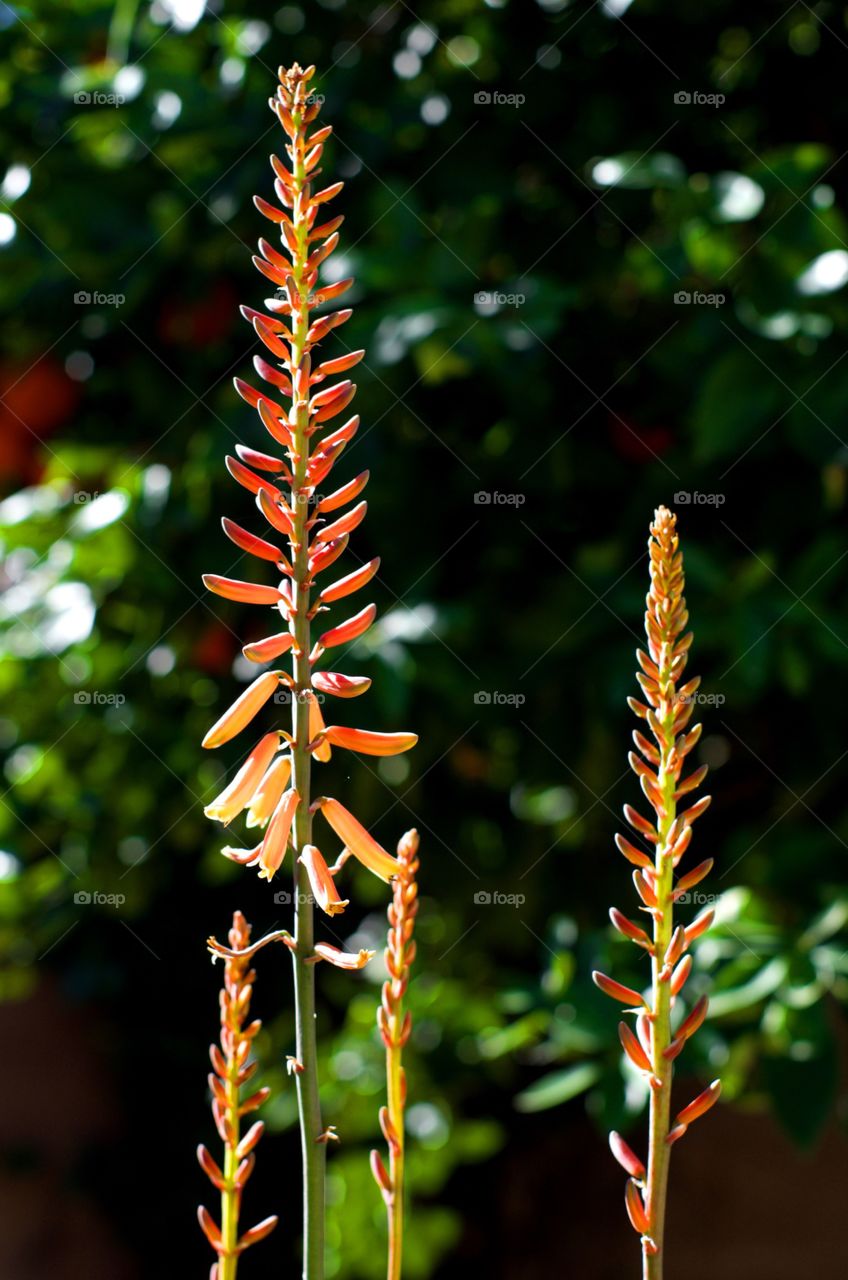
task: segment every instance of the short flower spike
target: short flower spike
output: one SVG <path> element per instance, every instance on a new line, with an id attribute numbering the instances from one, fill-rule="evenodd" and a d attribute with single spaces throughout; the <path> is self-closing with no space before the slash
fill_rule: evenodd
<path id="1" fill-rule="evenodd" d="M 674 923 L 674 906 L 708 874 L 713 864 L 709 858 L 675 881 L 675 871 L 691 842 L 693 824 L 711 802 L 708 795 L 680 811 L 679 802 L 702 783 L 707 770 L 704 765 L 683 777 L 685 760 L 700 738 L 700 726 L 689 728 L 699 679 L 682 680 L 693 635 L 685 631 L 688 618 L 684 596 L 684 571 L 674 514 L 660 506 L 650 529 L 649 549 L 651 582 L 645 617 L 647 652 L 637 650 L 638 679 L 645 702 L 630 697 L 629 705 L 651 734 L 633 731 L 636 750 L 628 758 L 654 814 L 649 819 L 627 804 L 624 813 L 635 834 L 633 838 L 615 837 L 620 852 L 635 868 L 633 880 L 643 908 L 653 926 L 650 933 L 613 907 L 609 916 L 617 932 L 651 955 L 652 978 L 649 998 L 605 975 L 594 973 L 594 980 L 604 993 L 637 1013 L 635 1031 L 627 1021 L 620 1024 L 619 1035 L 626 1058 L 648 1083 L 650 1096 L 650 1126 L 648 1158 L 646 1166 L 617 1133 L 609 1135 L 612 1153 L 629 1175 L 625 1198 L 628 1216 L 642 1243 L 643 1280 L 662 1280 L 664 1232 L 670 1146 L 717 1100 L 721 1085 L 715 1081 L 670 1123 L 670 1100 L 674 1061 L 707 1016 L 707 996 L 695 1001 L 673 1031 L 671 1013 L 691 973 L 692 957 L 685 954 L 691 942 L 708 928 L 714 914 L 711 909 L 685 928 Z"/>

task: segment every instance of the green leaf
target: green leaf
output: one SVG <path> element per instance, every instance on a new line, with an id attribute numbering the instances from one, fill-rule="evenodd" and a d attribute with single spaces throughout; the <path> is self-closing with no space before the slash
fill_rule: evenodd
<path id="1" fill-rule="evenodd" d="M 782 410 L 791 404 L 791 396 L 753 353 L 741 347 L 731 349 L 713 365 L 702 381 L 700 394 L 695 407 L 692 423 L 696 441 L 696 452 L 699 460 L 710 461 L 728 454 L 738 454 L 770 428 Z"/>
<path id="2" fill-rule="evenodd" d="M 811 1147 L 820 1135 L 827 1121 L 836 1097 L 838 1081 L 838 1069 L 835 1048 L 831 1041 L 815 1056 L 800 1060 L 784 1057 L 765 1057 L 762 1064 L 764 1077 L 778 1118 L 790 1137 L 803 1147 Z"/>
<path id="3" fill-rule="evenodd" d="M 581 1064 L 552 1073 L 535 1082 L 516 1097 L 515 1102 L 516 1109 L 525 1113 L 545 1110 L 568 1101 L 589 1089 L 600 1079 L 602 1072 L 599 1064 L 590 1062 Z"/>

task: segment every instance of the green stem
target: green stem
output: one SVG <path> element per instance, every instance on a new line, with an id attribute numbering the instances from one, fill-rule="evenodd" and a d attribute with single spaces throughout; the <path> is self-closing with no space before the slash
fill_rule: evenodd
<path id="1" fill-rule="evenodd" d="M 228 1105 L 227 1112 L 235 1128 L 234 1140 L 225 1144 L 223 1173 L 226 1184 L 221 1194 L 223 1252 L 218 1260 L 218 1280 L 236 1280 L 238 1259 L 236 1251 L 238 1240 L 239 1194 L 234 1185 L 239 1161 L 236 1153 L 240 1135 L 238 1115 L 239 1099 L 239 1086 L 237 1080 L 238 1067 L 233 1056 L 226 1085 Z"/>
<path id="2" fill-rule="evenodd" d="M 390 1145 L 390 1162 L 391 1200 L 388 1207 L 388 1255 L 387 1280 L 400 1280 L 402 1267 L 404 1202 L 404 1119 L 402 1049 L 398 1044 L 387 1048 L 388 1116 L 398 1143 Z M 402 1025 L 402 1008 L 397 1011 L 397 1024 Z"/>
<path id="3" fill-rule="evenodd" d="M 673 1064 L 663 1056 L 671 1041 L 671 993 L 665 958 L 673 931 L 673 911 L 672 907 L 673 869 L 668 837 L 677 814 L 674 794 L 676 783 L 669 759 L 674 743 L 674 690 L 672 685 L 668 713 L 663 721 L 664 737 L 657 781 L 663 796 L 663 817 L 658 826 L 659 836 L 656 851 L 656 868 L 658 911 L 654 919 L 654 953 L 652 963 L 652 1065 L 655 1084 L 651 1088 L 648 1163 L 646 1186 L 646 1210 L 650 1225 L 650 1239 L 655 1247 L 655 1253 L 643 1244 L 643 1280 L 662 1280 L 664 1235 L 670 1151 L 667 1141 L 670 1125 L 671 1093 Z M 660 691 L 664 696 L 668 691 L 668 672 L 660 671 Z"/>
<path id="4" fill-rule="evenodd" d="M 294 518 L 294 647 L 292 705 L 292 783 L 300 798 L 293 825 L 296 948 L 293 952 L 296 1030 L 296 1079 L 303 1163 L 303 1280 L 324 1280 L 325 1187 L 326 1147 L 321 1140 L 323 1132 L 318 1077 L 314 962 L 310 963 L 314 946 L 314 923 L 311 890 L 307 872 L 298 860 L 305 846 L 311 842 L 311 769 L 308 695 L 311 689 L 308 553 L 308 504 L 304 499 L 309 449 L 308 408 L 304 405 L 297 413 L 294 428 L 294 483 L 290 497 Z M 299 307 L 291 351 L 291 374 L 301 365 L 309 323 L 307 307 Z M 301 223 L 296 227 L 298 250 L 293 259 L 293 274 L 297 290 L 302 293 L 304 268 L 308 253 L 307 230 Z M 305 184 L 303 137 L 299 112 L 294 118 L 298 127 L 293 170 L 297 191 Z"/>

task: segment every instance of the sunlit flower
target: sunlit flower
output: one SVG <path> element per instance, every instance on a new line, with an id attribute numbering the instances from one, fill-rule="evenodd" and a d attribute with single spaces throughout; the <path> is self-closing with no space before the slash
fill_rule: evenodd
<path id="1" fill-rule="evenodd" d="M 707 772 L 705 765 L 683 777 L 684 761 L 700 738 L 701 726 L 689 727 L 700 679 L 682 680 L 693 635 L 684 631 L 689 620 L 684 597 L 684 574 L 675 516 L 662 506 L 656 511 L 649 541 L 651 583 L 645 617 L 648 651 L 637 650 L 638 680 L 646 702 L 629 697 L 629 705 L 650 732 L 651 739 L 637 729 L 632 736 L 639 754 L 631 752 L 628 759 L 655 814 L 650 820 L 627 804 L 623 812 L 643 847 L 620 835 L 615 838 L 619 850 L 634 867 L 633 880 L 644 911 L 653 924 L 651 935 L 616 908 L 610 909 L 610 921 L 618 932 L 650 955 L 653 972 L 649 997 L 601 973 L 592 974 L 597 985 L 607 995 L 636 1015 L 635 1030 L 625 1021 L 619 1024 L 619 1038 L 628 1061 L 646 1079 L 650 1094 L 650 1126 L 648 1160 L 645 1165 L 617 1132 L 610 1135 L 611 1152 L 630 1176 L 624 1198 L 630 1223 L 642 1239 L 644 1280 L 660 1280 L 663 1268 L 663 1241 L 669 1160 L 668 1147 L 719 1098 L 720 1083 L 716 1081 L 670 1123 L 670 1097 L 674 1060 L 707 1016 L 707 998 L 702 996 L 673 1031 L 671 1012 L 691 972 L 691 956 L 684 954 L 693 940 L 708 928 L 714 913 L 710 909 L 686 927 L 673 922 L 674 904 L 709 873 L 713 859 L 707 859 L 674 882 L 674 874 L 691 841 L 694 821 L 708 808 L 709 795 L 680 811 L 677 803 L 700 785 Z"/>

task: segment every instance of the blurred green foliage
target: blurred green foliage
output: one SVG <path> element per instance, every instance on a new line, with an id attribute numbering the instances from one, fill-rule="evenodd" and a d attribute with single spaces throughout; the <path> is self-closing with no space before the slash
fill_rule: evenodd
<path id="1" fill-rule="evenodd" d="M 638 981 L 637 959 L 605 927 L 607 905 L 633 900 L 612 840 L 621 803 L 638 795 L 626 767 L 633 650 L 642 625 L 647 524 L 656 503 L 696 494 L 680 511 L 706 723 L 700 758 L 712 764 L 715 800 L 695 839 L 702 855 L 715 854 L 720 926 L 698 946 L 695 988 L 713 990 L 713 1018 L 686 1054 L 692 1072 L 721 1075 L 732 1100 L 772 1111 L 799 1143 L 813 1142 L 835 1110 L 848 964 L 844 731 L 847 554 L 844 359 L 848 267 L 842 149 L 847 107 L 823 86 L 841 84 L 846 21 L 836 4 L 743 14 L 724 0 L 685 13 L 657 3 L 478 0 L 298 3 L 50 0 L 0 6 L 2 398 L 3 667 L 0 929 L 3 995 L 20 1000 L 46 972 L 99 1012 L 141 1173 L 112 1166 L 89 1177 L 145 1266 L 185 1233 L 186 1207 L 202 1190 L 190 1153 L 208 1131 L 202 1045 L 214 1035 L 215 983 L 202 944 L 238 904 L 260 930 L 286 919 L 266 889 L 222 860 L 202 809 L 238 756 L 204 758 L 199 738 L 246 675 L 236 657 L 256 617 L 201 594 L 200 572 L 236 569 L 218 517 L 252 518 L 221 464 L 234 439 L 258 442 L 256 420 L 231 389 L 255 345 L 236 308 L 262 298 L 249 247 L 266 230 L 249 197 L 271 192 L 267 153 L 282 144 L 265 106 L 278 62 L 316 62 L 336 138 L 324 167 L 345 179 L 342 263 L 357 275 L 356 312 L 338 348 L 366 346 L 358 403 L 365 424 L 348 471 L 371 467 L 370 511 L 356 551 L 382 555 L 379 628 L 351 656 L 374 680 L 367 723 L 421 733 L 411 761 L 329 766 L 333 786 L 387 843 L 415 821 L 422 833 L 423 903 L 411 1073 L 413 1218 L 410 1277 L 503 1256 L 468 1169 L 504 1160 L 535 1113 L 582 1097 L 600 1127 L 635 1122 L 645 1100 L 617 1052 L 614 1012 L 587 980 L 595 964 Z M 366 1167 L 382 1082 L 373 1018 L 379 975 L 321 974 L 328 1116 L 346 1140 L 331 1164 L 333 1274 L 367 1278 L 381 1274 L 372 1235 L 382 1213 Z M 267 1211 L 298 1195 L 293 1101 L 280 1065 L 292 1042 L 286 976 L 267 961 L 257 991 L 285 1163 L 265 1149 Z M 167 1143 L 178 1194 L 151 1224 L 133 1199 L 133 1179 L 158 1169 L 135 1098 L 165 1051 L 178 1107 Z M 380 946 L 384 893 L 364 876 L 355 885 L 354 940 Z M 205 1260 L 201 1239 L 184 1244 L 186 1267 Z M 122 904 L 74 901 L 78 894 L 123 895 Z"/>

